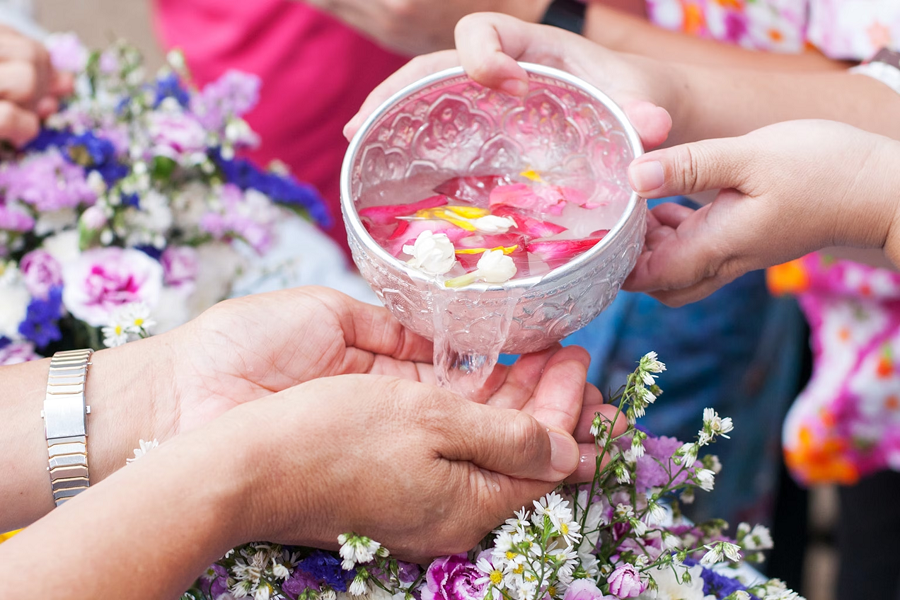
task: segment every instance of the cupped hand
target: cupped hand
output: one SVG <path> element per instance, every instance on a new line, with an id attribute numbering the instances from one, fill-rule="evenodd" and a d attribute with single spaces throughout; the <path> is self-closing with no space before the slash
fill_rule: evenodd
<path id="1" fill-rule="evenodd" d="M 173 404 L 155 412 L 162 422 L 155 427 L 153 434 L 161 440 L 204 424 L 235 407 L 319 378 L 348 374 L 388 375 L 433 385 L 437 382 L 432 361 L 432 343 L 402 327 L 385 308 L 363 303 L 328 288 L 305 287 L 224 301 L 188 324 L 147 341 L 165 345 L 172 358 L 172 390 L 166 396 Z M 547 425 L 575 433 L 582 444 L 583 464 L 574 477 L 592 476 L 594 451 L 588 430 L 595 411 L 612 417 L 615 407 L 604 406 L 600 391 L 585 382 L 590 359 L 585 350 L 575 347 L 562 349 L 558 344 L 541 352 L 524 356 L 512 366 L 497 365 L 477 400 L 478 402 L 525 411 Z M 577 397 L 578 403 L 567 402 L 568 397 Z"/>
<path id="2" fill-rule="evenodd" d="M 593 84 L 620 104 L 634 125 L 646 147 L 655 147 L 664 142 L 672 126 L 672 118 L 663 107 L 678 104 L 672 99 L 673 87 L 666 84 L 670 72 L 660 64 L 637 56 L 620 54 L 603 48 L 578 35 L 553 27 L 524 22 L 509 15 L 494 13 L 476 13 L 459 20 L 455 31 L 456 51 L 444 51 L 415 58 L 375 89 L 345 128 L 345 136 L 351 138 L 370 114 L 382 103 L 399 90 L 425 76 L 450 67 L 462 65 L 470 77 L 483 85 L 517 96 L 524 96 L 528 90 L 528 75 L 516 61 L 537 63 L 567 71 Z"/>
<path id="3" fill-rule="evenodd" d="M 452 47 L 454 26 L 464 15 L 487 10 L 505 13 L 530 21 L 538 21 L 546 10 L 550 0 L 318 0 L 306 0 L 312 5 L 333 15 L 365 36 L 371 38 L 384 47 L 399 53 L 411 56 Z"/>
<path id="4" fill-rule="evenodd" d="M 841 123 L 809 120 L 774 124 L 741 137 L 703 141 L 649 153 L 632 163 L 629 173 L 633 188 L 644 197 L 654 198 L 722 189 L 713 202 L 697 210 L 674 204 L 662 204 L 652 211 L 644 250 L 624 287 L 629 290 L 647 292 L 672 307 L 699 300 L 748 271 L 776 265 L 828 246 L 884 248 L 892 230 L 899 233 L 896 187 L 900 181 L 900 143 Z M 900 259 L 900 239 L 893 255 Z"/>
<path id="5" fill-rule="evenodd" d="M 478 404 L 433 386 L 390 377 L 366 375 L 346 375 L 315 380 L 228 413 L 205 430 L 214 439 L 243 440 L 239 459 L 265 468 L 249 468 L 237 462 L 237 478 L 247 490 L 243 537 L 334 548 L 338 534 L 352 531 L 369 536 L 404 558 L 423 558 L 468 550 L 513 512 L 551 490 L 577 468 L 578 445 L 568 432 L 541 422 L 522 411 Z M 559 401 L 567 405 L 581 404 L 580 389 L 571 388 Z"/>
<path id="6" fill-rule="evenodd" d="M 37 135 L 41 120 L 58 110 L 60 98 L 71 93 L 73 82 L 71 75 L 58 72 L 51 65 L 49 54 L 41 43 L 20 33 L 12 28 L 0 25 L 0 138 L 20 147 Z"/>

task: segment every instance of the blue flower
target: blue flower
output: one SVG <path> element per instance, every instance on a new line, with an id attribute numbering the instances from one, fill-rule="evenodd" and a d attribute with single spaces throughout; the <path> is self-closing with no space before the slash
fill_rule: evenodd
<path id="1" fill-rule="evenodd" d="M 168 75 L 157 79 L 154 86 L 155 98 L 153 108 L 158 108 L 164 99 L 169 98 L 175 99 L 181 106 L 186 108 L 189 104 L 190 100 L 190 96 L 187 90 L 183 87 L 179 78 L 176 74 L 172 73 Z"/>
<path id="2" fill-rule="evenodd" d="M 298 569 L 329 585 L 336 591 L 345 592 L 347 588 L 348 581 L 352 581 L 355 576 L 355 570 L 347 571 L 343 570 L 341 566 L 341 562 L 337 557 L 319 550 L 317 550 L 308 557 L 300 561 L 297 565 Z"/>
<path id="3" fill-rule="evenodd" d="M 719 573 L 703 566 L 701 574 L 704 581 L 704 595 L 712 595 L 718 599 L 722 599 L 737 591 L 746 591 L 747 588 L 736 579 Z M 700 564 L 696 560 L 689 558 L 684 561 L 684 565 L 693 566 Z M 757 596 L 750 594 L 751 600 L 759 600 Z"/>
<path id="4" fill-rule="evenodd" d="M 71 160 L 90 170 L 94 170 L 100 173 L 106 183 L 110 186 L 127 175 L 129 171 L 128 167 L 118 162 L 115 147 L 111 141 L 98 137 L 89 131 L 79 135 L 70 137 L 65 147 Z"/>
<path id="5" fill-rule="evenodd" d="M 214 151 L 212 157 L 220 168 L 227 182 L 237 185 L 243 190 L 254 189 L 266 195 L 277 203 L 299 207 L 305 210 L 313 220 L 323 227 L 330 227 L 333 220 L 321 197 L 313 186 L 299 182 L 291 176 L 283 176 L 261 170 L 248 160 L 240 158 L 229 160 L 222 158 L 218 151 Z"/>
<path id="6" fill-rule="evenodd" d="M 61 315 L 62 297 L 62 287 L 55 287 L 50 290 L 47 299 L 34 298 L 27 307 L 26 318 L 19 326 L 18 330 L 21 335 L 34 343 L 37 348 L 42 348 L 54 341 L 60 340 L 62 336 L 57 323 Z"/>
<path id="7" fill-rule="evenodd" d="M 134 193 L 126 194 L 121 192 L 120 197 L 121 203 L 123 206 L 127 206 L 136 208 L 140 209 L 140 198 L 138 194 Z"/>
<path id="8" fill-rule="evenodd" d="M 0 350 L 4 349 L 12 343 L 11 339 L 5 336 L 0 336 Z"/>
<path id="9" fill-rule="evenodd" d="M 25 153 L 34 152 L 41 152 L 51 147 L 64 147 L 73 136 L 69 131 L 61 131 L 53 129 L 42 128 L 37 136 L 32 141 L 28 143 L 24 149 Z"/>

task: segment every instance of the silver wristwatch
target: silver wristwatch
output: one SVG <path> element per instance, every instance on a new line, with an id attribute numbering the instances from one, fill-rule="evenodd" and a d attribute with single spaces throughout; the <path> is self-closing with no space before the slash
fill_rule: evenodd
<path id="1" fill-rule="evenodd" d="M 85 394 L 87 372 L 93 350 L 81 350 L 58 352 L 52 357 L 46 395 L 41 413 L 43 420 L 49 455 L 49 471 L 53 497 L 57 507 L 89 487 L 89 475 L 87 453 L 86 415 L 90 413 L 90 407 L 86 405 Z"/>

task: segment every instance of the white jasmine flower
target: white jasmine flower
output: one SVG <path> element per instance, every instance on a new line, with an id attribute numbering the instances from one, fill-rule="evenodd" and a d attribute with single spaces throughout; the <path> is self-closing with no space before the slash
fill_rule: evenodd
<path id="1" fill-rule="evenodd" d="M 145 442 L 142 438 L 139 441 L 139 448 L 133 449 L 135 457 L 126 459 L 126 464 L 130 464 L 141 458 L 151 450 L 159 446 L 159 441 L 155 439 Z"/>
<path id="2" fill-rule="evenodd" d="M 445 287 L 462 287 L 479 280 L 489 283 L 496 284 L 505 283 L 515 276 L 517 269 L 512 258 L 506 255 L 501 249 L 485 251 L 478 262 L 476 270 L 468 274 L 445 281 Z"/>
<path id="3" fill-rule="evenodd" d="M 645 519 L 648 525 L 657 525 L 664 522 L 668 514 L 665 508 L 661 505 L 655 502 L 648 503 L 648 508 Z"/>
<path id="4" fill-rule="evenodd" d="M 666 370 L 665 364 L 658 360 L 658 356 L 655 351 L 651 351 L 642 357 L 639 364 L 640 368 L 645 371 L 658 374 Z"/>
<path id="5" fill-rule="evenodd" d="M 706 545 L 707 551 L 700 561 L 703 566 L 712 566 L 722 561 L 724 557 L 724 553 L 719 543 L 715 545 Z"/>
<path id="6" fill-rule="evenodd" d="M 441 275 L 450 271 L 456 263 L 455 249 L 447 235 L 426 230 L 419 235 L 412 246 L 408 245 L 403 246 L 403 252 L 413 257 L 406 263 L 431 275 Z"/>
<path id="7" fill-rule="evenodd" d="M 503 234 L 507 233 L 509 229 L 516 226 L 516 222 L 512 218 L 506 217 L 501 217 L 493 215 L 489 215 L 468 221 L 481 233 L 490 234 Z"/>
<path id="8" fill-rule="evenodd" d="M 502 250 L 491 250 L 484 253 L 477 264 L 477 270 L 480 278 L 489 283 L 503 283 L 515 276 L 517 270 L 513 261 L 510 257 L 504 254 Z"/>
<path id="9" fill-rule="evenodd" d="M 701 469 L 696 472 L 695 476 L 697 483 L 701 489 L 708 492 L 713 490 L 715 473 L 708 469 Z"/>

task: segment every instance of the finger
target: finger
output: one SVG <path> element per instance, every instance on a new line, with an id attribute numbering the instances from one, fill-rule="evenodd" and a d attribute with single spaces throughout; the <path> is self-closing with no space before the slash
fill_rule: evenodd
<path id="1" fill-rule="evenodd" d="M 47 87 L 39 80 L 37 72 L 33 64 L 20 61 L 13 61 L 0 63 L 0 99 L 7 100 L 28 108 L 33 107 L 34 103 L 44 95 Z"/>
<path id="2" fill-rule="evenodd" d="M 49 88 L 49 93 L 58 98 L 69 96 L 74 92 L 74 76 L 70 73 L 58 71 L 53 71 Z"/>
<path id="3" fill-rule="evenodd" d="M 532 397 L 549 360 L 563 348 L 557 343 L 544 350 L 521 356 L 506 372 L 506 376 L 502 383 L 489 397 L 485 399 L 485 403 L 500 408 L 508 408 L 521 409 Z"/>
<path id="4" fill-rule="evenodd" d="M 8 141 L 17 147 L 23 146 L 38 134 L 40 125 L 37 115 L 16 105 L 12 102 L 0 100 L 0 139 Z"/>
<path id="5" fill-rule="evenodd" d="M 633 161 L 629 168 L 629 179 L 634 190 L 642 196 L 648 198 L 657 198 L 676 195 L 683 195 L 724 188 L 739 188 L 744 181 L 745 170 L 752 159 L 753 141 L 746 137 L 706 140 L 677 146 L 649 153 Z"/>
<path id="6" fill-rule="evenodd" d="M 459 62 L 456 51 L 446 50 L 414 58 L 408 63 L 383 82 L 370 93 L 357 113 L 345 126 L 343 132 L 348 141 L 354 137 L 364 122 L 378 107 L 403 88 L 426 76 L 451 67 L 458 66 Z"/>
<path id="7" fill-rule="evenodd" d="M 671 116 L 665 109 L 650 102 L 639 101 L 623 105 L 623 109 L 638 133 L 645 148 L 651 149 L 657 147 L 666 141 L 673 124 Z"/>
<path id="8" fill-rule="evenodd" d="M 377 355 L 384 355 L 400 360 L 431 362 L 433 351 L 433 343 L 402 326 L 386 308 L 373 305 L 356 300 L 338 292 L 316 288 L 307 292 L 323 300 L 328 307 L 335 311 L 341 324 L 347 348 L 354 348 Z"/>
<path id="9" fill-rule="evenodd" d="M 457 24 L 455 31 L 455 38 L 461 64 L 471 78 L 482 85 L 518 96 L 524 96 L 528 89 L 528 75 L 517 61 L 526 51 L 535 38 L 530 35 L 538 31 L 532 26 L 510 16 L 493 13 L 479 13 L 465 16 Z"/>
<path id="10" fill-rule="evenodd" d="M 591 481 L 595 474 L 597 467 L 597 452 L 596 445 L 592 443 L 579 443 L 579 449 L 580 455 L 578 465 L 574 472 L 570 476 L 566 478 L 566 482 L 571 483 L 582 483 Z M 604 456 L 601 461 L 601 468 L 610 462 L 610 456 Z"/>
<path id="11" fill-rule="evenodd" d="M 58 111 L 59 107 L 59 102 L 57 98 L 53 96 L 45 96 L 35 103 L 35 112 L 40 119 L 44 119 Z"/>
<path id="12" fill-rule="evenodd" d="M 438 401 L 448 404 L 454 419 L 445 419 L 436 424 L 443 436 L 437 447 L 443 458 L 455 461 L 469 461 L 480 468 L 516 479 L 534 480 L 548 482 L 560 482 L 576 469 L 579 457 L 577 442 L 565 431 L 544 425 L 530 415 L 513 409 L 501 409 L 466 401 L 447 393 L 442 393 Z"/>
<path id="13" fill-rule="evenodd" d="M 547 367 L 534 394 L 534 399 L 529 403 L 528 411 L 541 422 L 568 432 L 573 432 L 581 413 L 587 374 L 587 368 L 582 361 L 559 356 L 571 349 L 582 350 L 575 347 L 570 347 L 564 349 L 553 358 L 557 361 Z"/>

